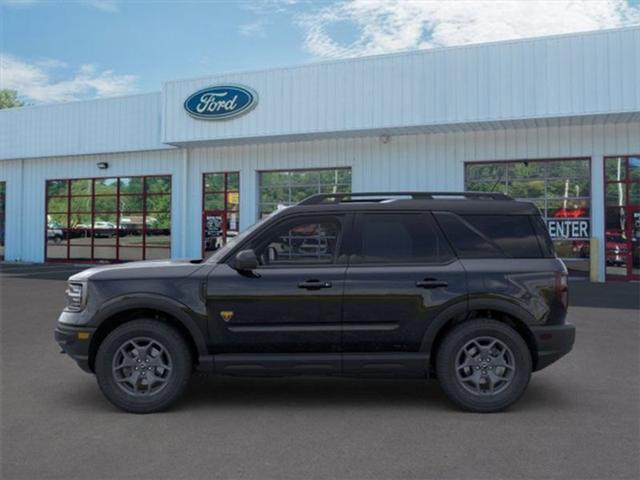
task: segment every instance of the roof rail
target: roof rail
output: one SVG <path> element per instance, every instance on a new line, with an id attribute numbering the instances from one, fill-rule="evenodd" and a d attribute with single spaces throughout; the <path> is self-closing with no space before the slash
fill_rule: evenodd
<path id="1" fill-rule="evenodd" d="M 400 199 L 396 197 L 408 197 L 414 200 L 430 200 L 442 198 L 453 198 L 455 197 L 472 200 L 514 200 L 511 196 L 497 192 L 358 192 L 356 193 L 339 193 L 317 194 L 310 196 L 298 203 L 298 205 L 315 205 L 325 203 L 340 203 L 369 201 L 370 202 L 379 202 L 390 201 Z"/>

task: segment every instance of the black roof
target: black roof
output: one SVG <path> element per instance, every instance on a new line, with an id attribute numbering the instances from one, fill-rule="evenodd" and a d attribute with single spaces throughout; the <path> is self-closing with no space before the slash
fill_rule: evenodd
<path id="1" fill-rule="evenodd" d="M 484 192 L 359 192 L 353 193 L 319 194 L 311 196 L 292 207 L 292 210 L 313 212 L 324 211 L 391 211 L 408 210 L 447 211 L 464 214 L 536 215 L 540 213 L 537 207 L 530 202 L 516 200 L 509 196 L 502 193 Z"/>

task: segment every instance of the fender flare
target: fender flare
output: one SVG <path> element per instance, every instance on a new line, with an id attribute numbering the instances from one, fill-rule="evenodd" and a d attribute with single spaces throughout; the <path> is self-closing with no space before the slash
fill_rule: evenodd
<path id="1" fill-rule="evenodd" d="M 196 347 L 198 355 L 202 357 L 208 354 L 206 339 L 206 327 L 204 331 L 194 319 L 190 313 L 191 310 L 185 305 L 166 296 L 152 293 L 136 293 L 119 296 L 108 300 L 100 309 L 94 317 L 94 321 L 98 329 L 105 320 L 112 317 L 117 314 L 136 309 L 144 309 L 157 310 L 167 314 L 177 319 L 179 323 L 185 327 L 189 333 Z M 204 320 L 206 326 L 206 317 Z"/>
<path id="2" fill-rule="evenodd" d="M 528 329 L 533 325 L 538 323 L 533 315 L 513 301 L 507 297 L 497 296 L 477 298 L 470 298 L 465 302 L 460 302 L 446 308 L 436 316 L 427 329 L 421 342 L 420 351 L 430 353 L 434 342 L 438 334 L 442 329 L 451 319 L 465 317 L 470 312 L 476 310 L 494 310 L 503 312 L 517 319 Z"/>

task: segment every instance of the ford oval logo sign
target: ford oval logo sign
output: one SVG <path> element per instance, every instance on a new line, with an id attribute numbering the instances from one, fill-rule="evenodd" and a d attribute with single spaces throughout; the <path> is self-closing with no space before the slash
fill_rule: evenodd
<path id="1" fill-rule="evenodd" d="M 258 99 L 256 92 L 247 87 L 235 85 L 224 85 L 222 86 L 214 86 L 203 89 L 189 96 L 184 103 L 184 107 L 188 114 L 195 118 L 209 120 L 219 120 L 232 118 L 246 113 L 256 106 Z"/>

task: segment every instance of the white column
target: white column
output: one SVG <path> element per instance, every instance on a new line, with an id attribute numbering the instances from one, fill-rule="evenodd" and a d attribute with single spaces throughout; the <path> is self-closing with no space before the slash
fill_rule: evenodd
<path id="1" fill-rule="evenodd" d="M 240 172 L 240 231 L 244 230 L 255 223 L 258 219 L 258 204 L 259 200 L 258 185 L 258 174 L 254 168 L 243 168 Z"/>
<path id="2" fill-rule="evenodd" d="M 598 250 L 597 279 L 600 283 L 605 281 L 605 216 L 604 207 L 605 203 L 604 180 L 604 163 L 603 156 L 593 155 L 591 163 L 591 236 L 598 239 Z"/>

